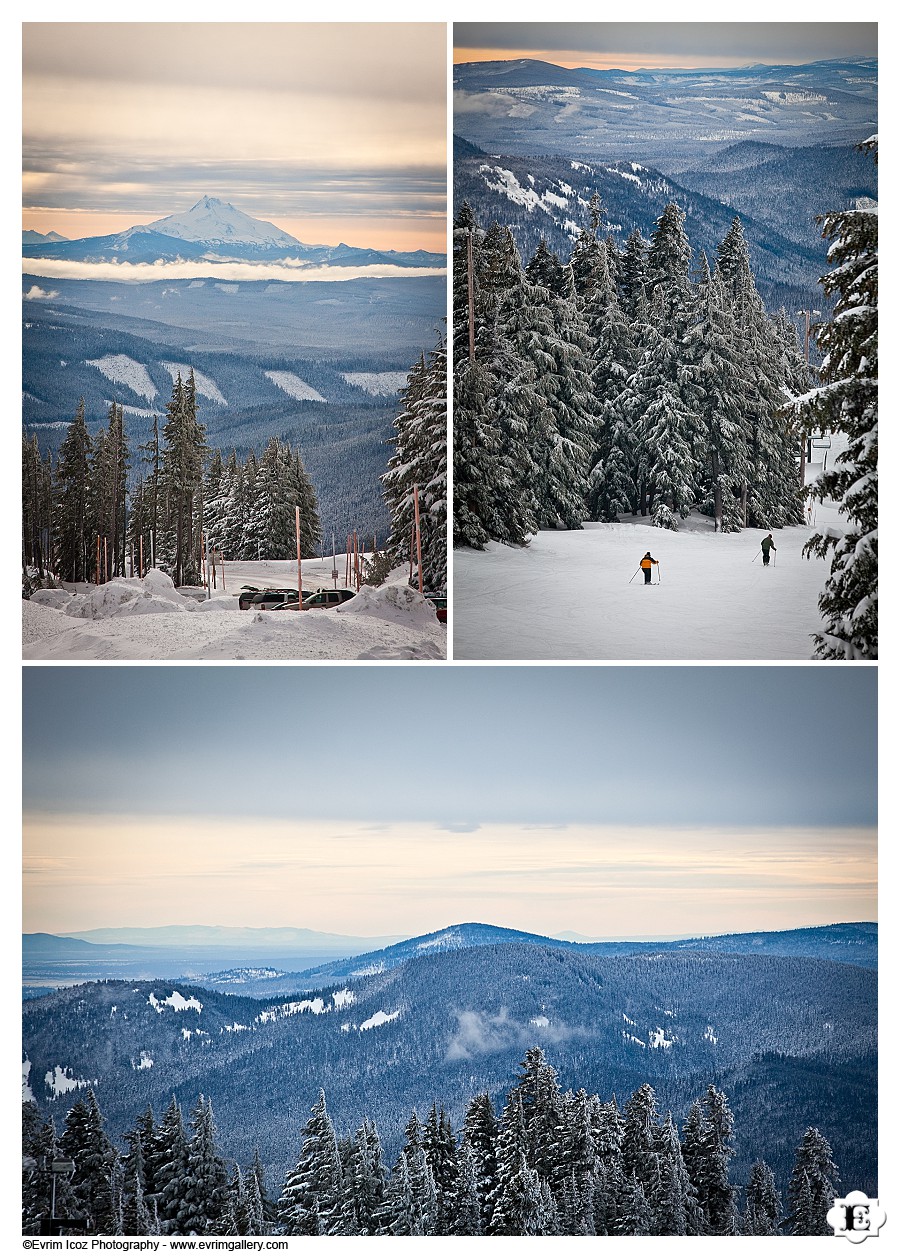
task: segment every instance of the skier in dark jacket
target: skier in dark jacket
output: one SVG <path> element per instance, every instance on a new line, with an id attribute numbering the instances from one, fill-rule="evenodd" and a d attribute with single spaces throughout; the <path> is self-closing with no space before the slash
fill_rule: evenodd
<path id="1" fill-rule="evenodd" d="M 762 540 L 761 545 L 763 560 L 763 566 L 768 566 L 770 561 L 770 552 L 777 552 L 771 533 Z"/>
<path id="2" fill-rule="evenodd" d="M 640 566 L 644 574 L 644 581 L 645 585 L 651 583 L 652 569 L 652 565 L 658 565 L 658 561 L 653 558 L 648 550 L 640 562 Z"/>

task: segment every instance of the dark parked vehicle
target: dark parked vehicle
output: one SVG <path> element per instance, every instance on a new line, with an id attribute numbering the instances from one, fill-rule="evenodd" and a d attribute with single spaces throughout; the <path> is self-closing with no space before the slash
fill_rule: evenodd
<path id="1" fill-rule="evenodd" d="M 424 597 L 433 604 L 436 610 L 437 619 L 442 623 L 447 623 L 447 596 L 439 593 L 425 593 Z"/>
<path id="2" fill-rule="evenodd" d="M 241 604 L 241 609 L 270 610 L 286 602 L 298 600 L 298 591 L 294 589 L 266 589 L 254 593 L 246 605 Z M 303 590 L 304 599 L 311 592 Z"/>
<path id="3" fill-rule="evenodd" d="M 304 591 L 303 610 L 323 609 L 333 609 L 355 596 L 355 591 L 348 589 L 339 589 L 337 590 L 321 590 L 315 593 Z M 271 610 L 299 610 L 299 603 L 296 597 L 269 609 Z"/>

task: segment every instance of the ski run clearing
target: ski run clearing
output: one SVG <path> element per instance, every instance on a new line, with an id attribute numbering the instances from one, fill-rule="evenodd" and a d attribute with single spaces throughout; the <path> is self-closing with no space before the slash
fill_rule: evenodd
<path id="1" fill-rule="evenodd" d="M 828 573 L 828 561 L 802 557 L 802 547 L 813 530 L 800 526 L 772 531 L 777 552 L 768 568 L 763 567 L 758 547 L 767 530 L 745 529 L 740 533 L 716 534 L 711 518 L 693 514 L 676 532 L 649 527 L 649 520 L 614 524 L 586 523 L 583 531 L 542 531 L 523 549 L 491 542 L 483 552 L 466 549 L 454 551 L 454 654 L 456 659 L 511 660 L 810 660 L 814 650 L 813 634 L 822 626 L 817 603 Z M 647 549 L 660 564 L 653 569 L 653 586 L 647 589 L 638 566 Z M 819 504 L 815 524 L 819 530 L 832 524 L 844 530 L 834 509 Z"/>
<path id="2" fill-rule="evenodd" d="M 176 591 L 169 577 L 153 571 L 144 578 L 118 578 L 102 586 L 81 585 L 74 596 L 70 591 L 38 591 L 32 601 L 23 600 L 23 657 L 27 659 L 70 660 L 437 660 L 446 656 L 446 626 L 438 621 L 433 606 L 407 585 L 407 569 L 397 570 L 387 584 L 376 589 L 364 586 L 359 594 L 337 609 L 300 612 L 239 611 L 236 598 L 244 584 L 265 588 L 297 588 L 297 563 L 286 560 L 226 564 L 226 593 L 218 589 L 211 600 L 199 601 Z M 304 590 L 332 588 L 332 558 L 306 560 L 302 568 Z M 344 586 L 345 556 L 337 556 L 338 586 Z"/>

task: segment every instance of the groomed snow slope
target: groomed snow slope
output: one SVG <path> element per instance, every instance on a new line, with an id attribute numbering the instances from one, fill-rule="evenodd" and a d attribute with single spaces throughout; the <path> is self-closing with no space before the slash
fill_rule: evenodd
<path id="1" fill-rule="evenodd" d="M 694 515 L 675 533 L 637 521 L 614 524 L 587 523 L 583 531 L 543 531 L 522 549 L 491 543 L 483 553 L 465 549 L 454 552 L 454 655 L 456 659 L 563 660 L 651 660 L 696 659 L 809 660 L 813 654 L 813 635 L 821 625 L 817 602 L 829 569 L 825 560 L 805 559 L 800 552 L 811 531 L 801 526 L 773 531 L 777 552 L 768 570 L 755 555 L 765 531 L 746 529 L 736 534 L 715 534 L 711 519 Z M 640 573 L 628 584 L 647 548 L 660 563 L 647 589 Z M 819 527 L 837 516 L 819 507 Z"/>

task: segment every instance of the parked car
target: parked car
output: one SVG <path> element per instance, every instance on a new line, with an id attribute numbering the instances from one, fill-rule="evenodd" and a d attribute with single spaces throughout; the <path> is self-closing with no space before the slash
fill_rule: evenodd
<path id="1" fill-rule="evenodd" d="M 423 596 L 435 606 L 437 618 L 441 623 L 447 623 L 447 595 L 439 593 L 425 593 Z"/>
<path id="2" fill-rule="evenodd" d="M 269 610 L 284 602 L 297 600 L 298 596 L 297 589 L 268 589 L 260 591 L 254 595 L 249 605 L 251 610 Z M 308 593 L 304 590 L 304 596 Z"/>
<path id="3" fill-rule="evenodd" d="M 315 593 L 304 591 L 303 610 L 323 609 L 332 609 L 351 598 L 355 596 L 355 591 L 347 589 L 340 589 L 336 590 L 321 590 Z M 287 610 L 295 611 L 299 610 L 299 601 L 295 598 L 286 601 L 269 609 L 278 611 Z"/>
<path id="4" fill-rule="evenodd" d="M 355 597 L 356 591 L 346 588 L 321 590 L 310 596 L 304 598 L 303 604 L 304 610 L 321 609 L 331 609 Z"/>

